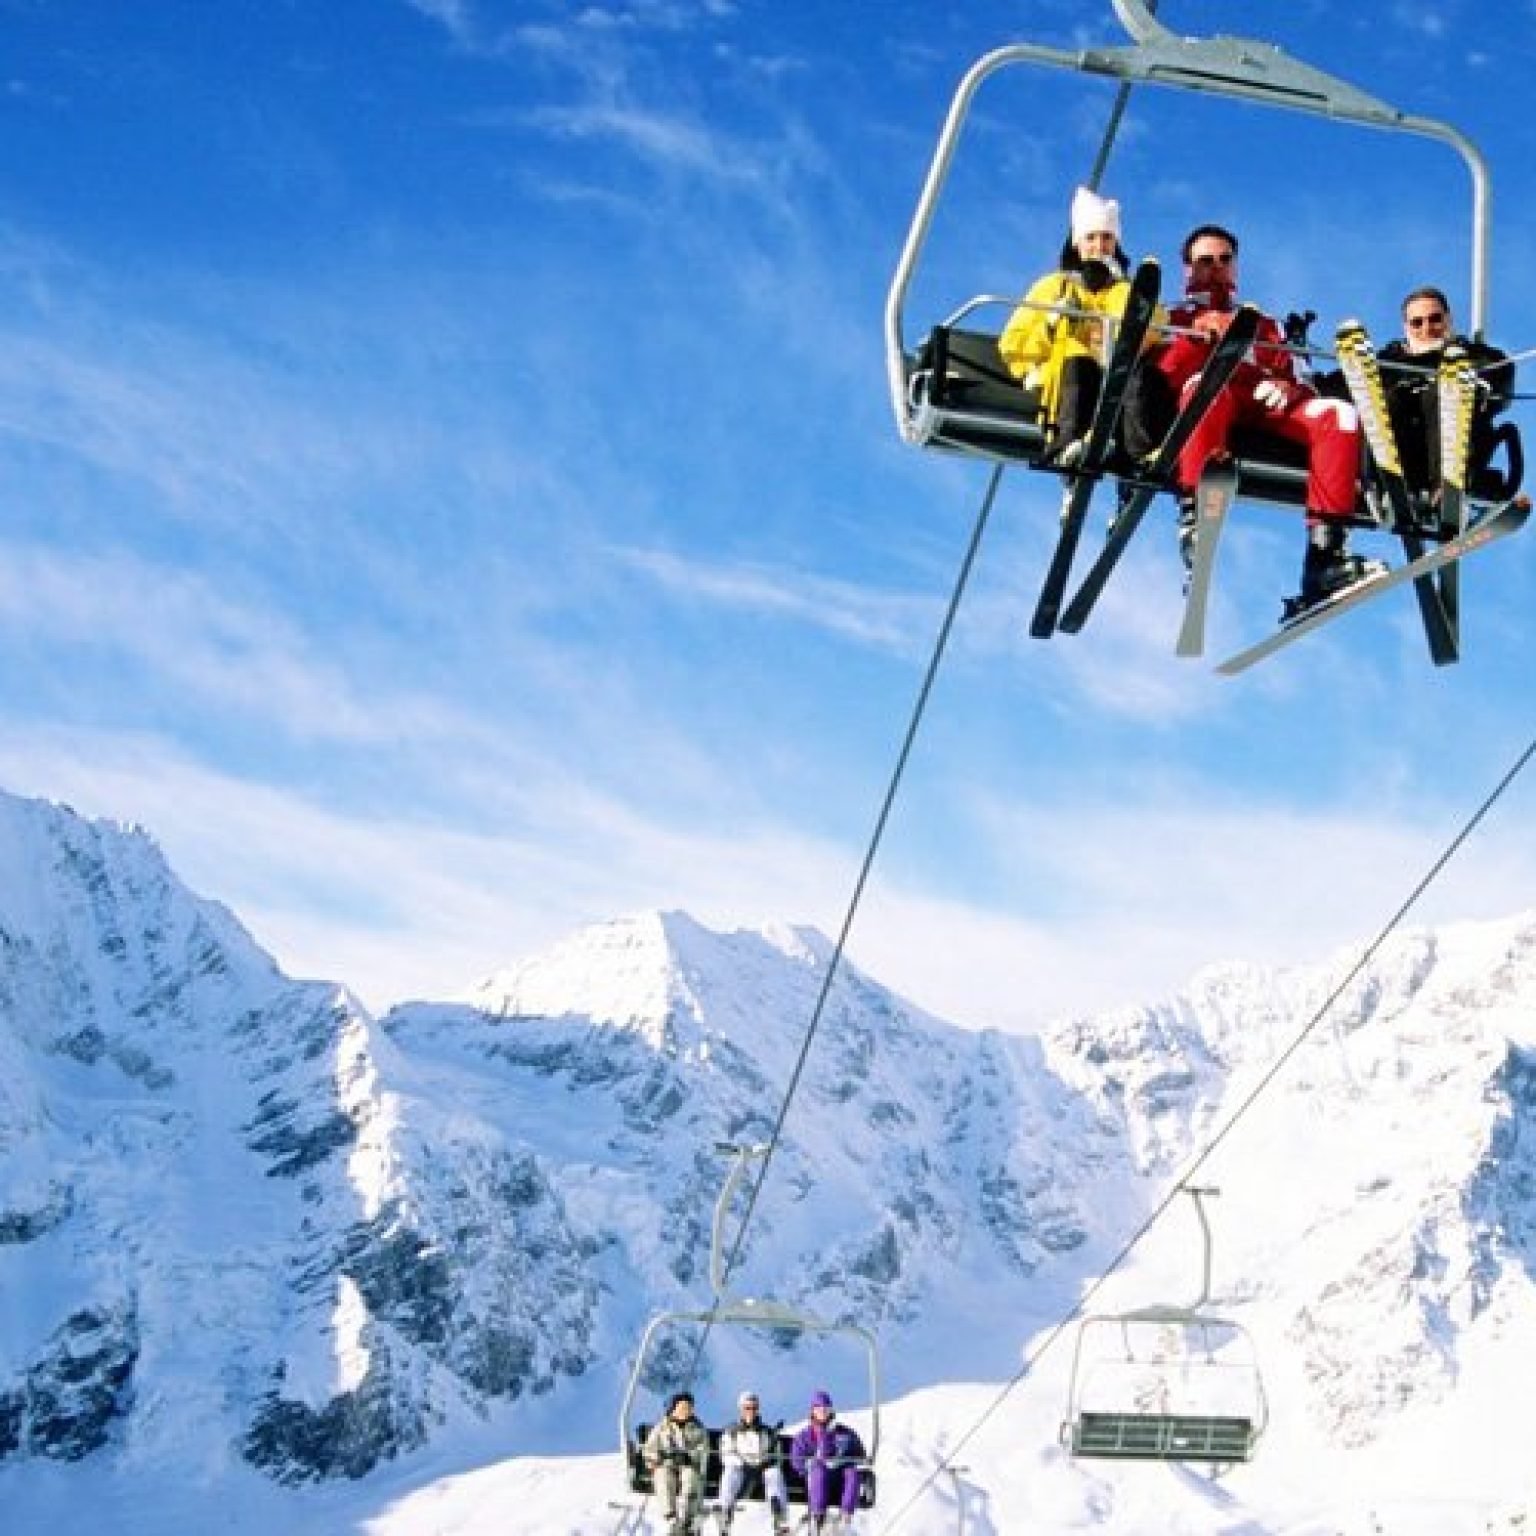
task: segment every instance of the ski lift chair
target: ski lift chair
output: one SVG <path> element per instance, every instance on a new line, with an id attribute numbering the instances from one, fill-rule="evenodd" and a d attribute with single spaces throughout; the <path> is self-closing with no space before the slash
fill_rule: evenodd
<path id="1" fill-rule="evenodd" d="M 1129 1460 L 1226 1464 L 1250 1461 L 1268 1422 L 1267 1401 L 1253 1343 L 1241 1324 L 1208 1313 L 1211 1269 L 1211 1232 L 1202 1197 L 1218 1193 L 1214 1189 L 1189 1187 L 1202 1228 L 1203 1272 L 1201 1293 L 1188 1305 L 1157 1304 L 1123 1313 L 1086 1317 L 1078 1327 L 1061 1441 L 1073 1457 Z M 1118 1348 L 1112 1352 L 1100 1341 L 1118 1337 Z"/>
<path id="2" fill-rule="evenodd" d="M 1250 1460 L 1266 1424 L 1267 1412 L 1257 1364 L 1247 1334 L 1234 1322 L 1175 1307 L 1152 1307 L 1116 1315 L 1084 1319 L 1074 1356 L 1072 1392 L 1062 1438 L 1073 1457 L 1231 1464 Z M 1096 1341 L 1110 1330 L 1120 1338 L 1117 1354 L 1102 1353 Z"/>
<path id="3" fill-rule="evenodd" d="M 914 350 L 904 337 L 904 304 L 975 95 L 988 77 L 1016 64 L 1038 65 L 1115 79 L 1125 86 L 1148 84 L 1226 97 L 1385 130 L 1436 138 L 1457 150 L 1470 171 L 1473 192 L 1470 289 L 1473 335 L 1480 335 L 1486 322 L 1490 193 L 1486 162 L 1474 143 L 1451 125 L 1406 113 L 1259 40 L 1226 36 L 1183 38 L 1157 21 L 1143 0 L 1112 0 L 1113 8 L 1133 41 L 1131 46 L 1066 51 L 1025 43 L 998 48 L 977 61 L 962 79 L 947 115 L 888 295 L 885 312 L 887 375 L 898 427 L 904 439 L 917 445 L 971 452 L 983 457 L 1037 460 L 1042 439 L 1023 396 L 995 355 L 995 337 L 960 329 L 960 322 L 977 308 L 1009 302 L 990 295 L 972 299 Z"/>
<path id="4" fill-rule="evenodd" d="M 619 1412 L 619 1438 L 629 1491 L 647 1496 L 654 1491 L 652 1474 L 642 1451 L 652 1424 L 632 1419 L 634 1406 L 657 1340 L 668 1328 L 693 1326 L 707 1329 L 719 1327 L 849 1338 L 858 1344 L 866 1358 L 870 1427 L 866 1440 L 867 1460 L 861 1468 L 860 1507 L 874 1508 L 876 1497 L 875 1463 L 880 1437 L 880 1376 L 878 1351 L 873 1333 L 858 1324 L 833 1322 L 770 1300 L 732 1297 L 727 1292 L 724 1233 L 731 1202 L 752 1162 L 767 1155 L 768 1146 L 721 1143 L 715 1149 L 736 1159 L 717 1200 L 712 1231 L 710 1277 L 715 1300 L 706 1310 L 662 1312 L 650 1319 L 642 1335 Z M 779 1446 L 789 1502 L 803 1506 L 808 1499 L 805 1481 L 789 1463 L 792 1436 L 780 1431 Z M 719 1451 L 720 1431 L 712 1428 L 703 1497 L 717 1500 L 723 1471 Z M 760 1486 L 746 1496 L 761 1498 Z"/>
<path id="5" fill-rule="evenodd" d="M 848 1337 L 859 1342 L 867 1358 L 871 1426 L 866 1447 L 868 1455 L 860 1480 L 860 1507 L 874 1508 L 876 1500 L 875 1460 L 879 1443 L 879 1358 L 872 1333 L 856 1324 L 830 1322 L 765 1299 L 726 1300 L 709 1310 L 665 1312 L 653 1318 L 643 1333 L 620 1413 L 620 1442 L 630 1491 L 644 1495 L 654 1492 L 652 1472 L 644 1460 L 643 1447 L 652 1425 L 646 1421 L 632 1422 L 632 1409 L 657 1337 L 669 1328 L 684 1326 L 740 1328 Z M 780 1430 L 779 1445 L 788 1496 L 792 1504 L 804 1505 L 808 1497 L 804 1479 L 789 1464 L 792 1436 Z M 719 1429 L 711 1429 L 704 1498 L 718 1499 L 722 1472 Z M 760 1489 L 747 1496 L 761 1498 Z"/>
<path id="6" fill-rule="evenodd" d="M 1132 46 L 1068 51 L 1021 43 L 996 49 L 976 62 L 961 81 L 944 124 L 889 291 L 885 311 L 887 377 L 900 435 L 914 445 L 1047 470 L 1046 437 L 1034 406 L 1007 375 L 995 353 L 995 338 L 960 326 L 962 318 L 997 299 L 974 298 L 912 350 L 904 337 L 904 307 L 974 96 L 990 75 L 1017 64 L 1040 65 L 1118 80 L 1122 91 L 1140 83 L 1220 96 L 1383 130 L 1435 138 L 1456 150 L 1469 170 L 1472 185 L 1470 315 L 1473 336 L 1481 336 L 1487 318 L 1490 182 L 1484 156 L 1464 134 L 1448 124 L 1406 113 L 1259 40 L 1237 37 L 1183 38 L 1156 20 L 1144 0 L 1111 0 Z M 1303 505 L 1305 473 L 1292 454 L 1270 442 L 1239 445 L 1237 494 L 1285 507 Z M 1457 659 L 1458 571 L 1454 564 L 1414 582 L 1433 658 L 1438 665 Z M 1454 533 L 1429 516 L 1422 527 L 1400 527 L 1363 485 L 1357 520 L 1401 537 L 1408 562 L 1418 558 L 1425 540 L 1446 540 Z M 1518 486 L 1521 467 L 1518 435 L 1512 425 L 1497 439 L 1507 450 L 1509 467 L 1498 480 L 1487 471 L 1468 485 L 1475 500 Z M 1055 625 L 1046 622 L 1032 633 L 1050 634 Z"/>

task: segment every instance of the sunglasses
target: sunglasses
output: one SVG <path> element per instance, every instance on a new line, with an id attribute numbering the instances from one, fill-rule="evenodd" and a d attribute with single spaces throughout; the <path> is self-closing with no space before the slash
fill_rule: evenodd
<path id="1" fill-rule="evenodd" d="M 1219 253 L 1206 253 L 1194 255 L 1190 258 L 1190 264 L 1199 267 L 1216 265 L 1227 266 L 1233 263 L 1237 254 L 1231 250 Z"/>
<path id="2" fill-rule="evenodd" d="M 1449 317 L 1442 312 L 1407 317 L 1406 322 L 1409 329 L 1415 330 L 1422 329 L 1432 324 L 1445 324 Z"/>

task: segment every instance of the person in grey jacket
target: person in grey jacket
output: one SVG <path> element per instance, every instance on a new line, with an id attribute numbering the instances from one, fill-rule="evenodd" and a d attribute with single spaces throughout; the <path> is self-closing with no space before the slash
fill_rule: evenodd
<path id="1" fill-rule="evenodd" d="M 700 1514 L 710 1447 L 709 1432 L 695 1419 L 693 1394 L 682 1390 L 669 1397 L 665 1416 L 652 1428 L 645 1441 L 642 1455 L 652 1472 L 654 1489 L 660 1498 L 667 1536 L 699 1536 Z"/>

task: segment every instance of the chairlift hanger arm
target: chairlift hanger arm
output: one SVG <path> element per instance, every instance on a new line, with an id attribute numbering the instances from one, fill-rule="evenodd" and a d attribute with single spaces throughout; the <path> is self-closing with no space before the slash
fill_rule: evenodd
<path id="1" fill-rule="evenodd" d="M 1067 51 L 1022 42 L 994 50 L 975 63 L 961 81 L 948 113 L 888 296 L 885 315 L 889 383 L 898 420 L 906 430 L 906 371 L 902 317 L 906 294 L 973 99 L 981 84 L 995 72 L 1021 63 L 1115 78 L 1126 84 L 1148 84 L 1219 95 L 1389 131 L 1411 133 L 1440 140 L 1455 149 L 1468 167 L 1473 187 L 1470 316 L 1473 335 L 1482 335 L 1486 324 L 1490 181 L 1485 159 L 1474 143 L 1452 125 L 1402 112 L 1342 80 L 1295 59 L 1268 42 L 1234 37 L 1189 38 L 1178 36 L 1152 17 L 1140 0 L 1113 0 L 1117 14 L 1134 40 L 1133 46 Z"/>

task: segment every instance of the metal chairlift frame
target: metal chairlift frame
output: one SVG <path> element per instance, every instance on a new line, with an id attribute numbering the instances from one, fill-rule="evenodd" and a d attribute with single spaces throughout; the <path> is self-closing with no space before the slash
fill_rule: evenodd
<path id="1" fill-rule="evenodd" d="M 963 77 L 948 113 L 888 295 L 885 312 L 887 371 L 893 407 L 903 439 L 920 446 L 933 440 L 939 425 L 931 405 L 914 399 L 910 388 L 913 363 L 904 337 L 903 312 L 910 283 L 927 238 L 960 136 L 980 85 L 999 71 L 1024 63 L 1113 78 L 1127 85 L 1146 84 L 1221 96 L 1383 130 L 1434 138 L 1454 148 L 1466 163 L 1472 182 L 1470 313 L 1473 334 L 1480 336 L 1486 324 L 1491 191 L 1487 163 L 1474 143 L 1452 125 L 1402 111 L 1344 81 L 1297 60 L 1269 42 L 1232 36 L 1181 37 L 1153 17 L 1143 0 L 1111 0 L 1115 11 L 1133 41 L 1131 46 L 1067 51 L 1022 42 L 985 54 Z M 983 456 L 1013 458 L 1017 453 L 987 453 Z"/>
<path id="2" fill-rule="evenodd" d="M 1220 1194 L 1214 1187 L 1185 1186 L 1194 1201 L 1202 1235 L 1202 1276 L 1200 1293 L 1188 1304 L 1155 1304 L 1121 1313 L 1092 1315 L 1079 1322 L 1072 1361 L 1067 1410 L 1061 1429 L 1062 1442 L 1074 1457 L 1174 1461 L 1199 1461 L 1223 1464 L 1250 1460 L 1268 1424 L 1268 1405 L 1251 1338 L 1239 1323 L 1208 1313 L 1212 1268 L 1212 1234 L 1203 1198 Z M 1083 1344 L 1093 1330 L 1116 1326 L 1127 1336 L 1135 1326 L 1164 1324 L 1208 1335 L 1220 1329 L 1244 1344 L 1253 1386 L 1251 1415 L 1150 1413 L 1136 1411 L 1103 1411 L 1083 1407 Z M 1228 1369 L 1209 1361 L 1195 1369 L 1205 1371 Z"/>
<path id="3" fill-rule="evenodd" d="M 768 1154 L 767 1144 L 739 1145 L 721 1142 L 716 1150 L 735 1158 L 716 1203 L 711 1236 L 710 1279 L 714 1302 L 705 1309 L 662 1312 L 651 1319 L 643 1332 L 620 1408 L 618 1428 L 621 1454 L 628 1465 L 635 1442 L 633 1410 L 654 1339 L 667 1328 L 691 1325 L 707 1327 L 744 1327 L 855 1339 L 864 1351 L 868 1370 L 870 1427 L 866 1442 L 869 1464 L 876 1462 L 880 1433 L 880 1375 L 878 1350 L 874 1334 L 860 1324 L 829 1321 L 769 1299 L 732 1297 L 727 1290 L 728 1277 L 725 1256 L 725 1229 L 732 1201 L 752 1163 Z"/>

